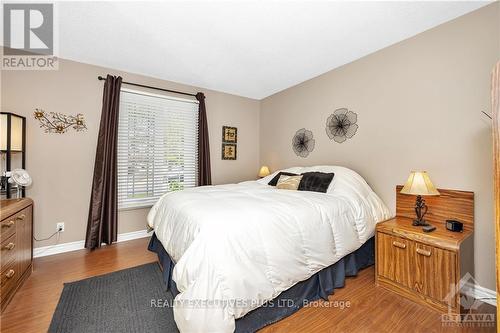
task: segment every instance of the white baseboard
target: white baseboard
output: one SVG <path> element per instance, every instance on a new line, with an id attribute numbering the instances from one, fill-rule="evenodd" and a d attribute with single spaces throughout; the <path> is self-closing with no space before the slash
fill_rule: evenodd
<path id="1" fill-rule="evenodd" d="M 33 250 L 33 254 L 34 258 L 52 255 L 73 251 L 80 250 L 84 249 L 85 240 L 70 242 L 41 247 L 35 248 Z M 151 236 L 152 233 L 148 233 L 146 229 L 133 232 L 118 234 L 117 242 L 122 242 Z"/>
<path id="2" fill-rule="evenodd" d="M 494 306 L 498 306 L 497 305 L 496 291 L 484 287 L 477 284 L 473 284 L 469 282 L 468 281 L 463 289 L 467 295 L 472 297 L 475 299 Z"/>

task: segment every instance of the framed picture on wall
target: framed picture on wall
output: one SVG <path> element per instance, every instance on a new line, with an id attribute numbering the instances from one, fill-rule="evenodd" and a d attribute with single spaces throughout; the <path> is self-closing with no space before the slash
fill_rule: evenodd
<path id="1" fill-rule="evenodd" d="M 222 131 L 222 142 L 229 143 L 237 143 L 237 127 L 223 126 Z"/>
<path id="2" fill-rule="evenodd" d="M 236 160 L 237 158 L 237 148 L 236 144 L 232 144 L 224 143 L 222 145 L 222 159 L 225 160 Z"/>

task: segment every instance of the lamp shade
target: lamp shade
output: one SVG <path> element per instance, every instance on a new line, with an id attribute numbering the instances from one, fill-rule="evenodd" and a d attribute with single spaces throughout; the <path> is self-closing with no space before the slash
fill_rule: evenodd
<path id="1" fill-rule="evenodd" d="M 266 166 L 262 166 L 259 171 L 258 176 L 261 177 L 265 177 L 269 175 L 270 173 L 270 171 L 268 167 Z"/>
<path id="2" fill-rule="evenodd" d="M 6 151 L 7 149 L 7 119 L 8 115 L 6 114 L 0 114 L 0 150 L 2 151 Z"/>
<path id="3" fill-rule="evenodd" d="M 400 193 L 405 194 L 413 195 L 430 196 L 434 196 L 440 194 L 431 181 L 426 171 L 412 171 L 408 179 L 405 184 Z"/>
<path id="4" fill-rule="evenodd" d="M 0 151 L 8 151 L 7 143 L 9 123 L 10 121 L 10 151 L 22 151 L 23 147 L 23 118 L 19 116 L 12 114 L 4 113 L 0 113 Z"/>

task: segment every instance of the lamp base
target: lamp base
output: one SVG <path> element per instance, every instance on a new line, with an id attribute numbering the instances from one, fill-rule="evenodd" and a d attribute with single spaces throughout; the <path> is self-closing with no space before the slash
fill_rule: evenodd
<path id="1" fill-rule="evenodd" d="M 423 220 L 414 219 L 412 225 L 415 226 L 430 226 L 430 224 L 426 221 L 422 219 Z"/>

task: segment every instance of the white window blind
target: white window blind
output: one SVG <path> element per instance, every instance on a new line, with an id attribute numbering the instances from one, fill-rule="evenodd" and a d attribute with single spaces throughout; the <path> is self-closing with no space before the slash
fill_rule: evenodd
<path id="1" fill-rule="evenodd" d="M 121 90 L 120 103 L 118 138 L 118 202 L 119 208 L 132 208 L 152 206 L 160 196 L 167 192 L 196 186 L 197 181 L 198 135 L 198 102 L 186 100 L 128 90 Z"/>

